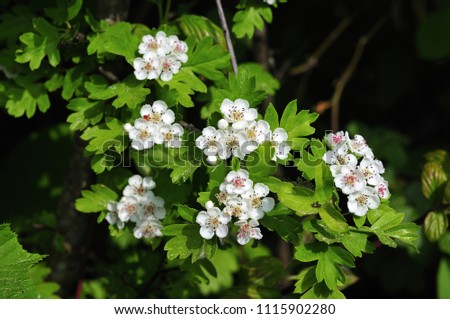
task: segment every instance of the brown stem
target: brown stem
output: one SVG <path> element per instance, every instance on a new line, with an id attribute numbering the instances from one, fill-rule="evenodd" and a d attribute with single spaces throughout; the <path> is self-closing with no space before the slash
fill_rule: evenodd
<path id="1" fill-rule="evenodd" d="M 352 20 L 349 16 L 339 23 L 335 29 L 331 31 L 325 39 L 307 60 L 302 64 L 291 69 L 290 73 L 293 75 L 296 75 L 304 73 L 315 67 L 322 56 L 350 24 Z"/>
<path id="2" fill-rule="evenodd" d="M 343 72 L 338 80 L 333 94 L 331 98 L 331 128 L 335 133 L 339 128 L 339 122 L 340 100 L 343 92 L 349 80 L 355 71 L 367 44 L 376 33 L 386 21 L 387 17 L 383 17 L 376 22 L 374 26 L 364 35 L 359 39 L 357 46 L 351 59 L 345 70 Z"/>
<path id="3" fill-rule="evenodd" d="M 237 74 L 238 70 L 237 62 L 229 30 L 225 15 L 223 9 L 222 5 L 221 0 L 216 0 L 217 7 L 219 16 L 221 23 L 222 28 L 224 32 L 227 44 L 228 49 L 230 54 L 231 61 L 234 74 Z"/>

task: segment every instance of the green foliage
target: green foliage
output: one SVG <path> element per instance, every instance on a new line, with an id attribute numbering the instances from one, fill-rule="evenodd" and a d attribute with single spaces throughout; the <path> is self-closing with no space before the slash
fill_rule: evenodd
<path id="1" fill-rule="evenodd" d="M 6 103 L 6 108 L 9 114 L 15 117 L 20 117 L 25 114 L 30 119 L 35 113 L 37 108 L 44 113 L 50 108 L 50 100 L 43 84 L 41 83 L 34 83 L 26 79 L 22 80 L 19 86 L 10 87 L 8 91 L 8 100 Z"/>
<path id="2" fill-rule="evenodd" d="M 264 20 L 269 23 L 272 22 L 272 13 L 271 8 L 265 5 L 261 4 L 260 6 L 255 5 L 249 6 L 244 7 L 244 9 L 239 11 L 234 15 L 233 20 L 234 24 L 232 28 L 233 33 L 235 34 L 237 38 L 242 38 L 246 36 L 252 39 L 255 29 L 262 30 L 264 26 Z"/>
<path id="3" fill-rule="evenodd" d="M 214 42 L 220 44 L 226 50 L 227 46 L 223 30 L 207 18 L 203 16 L 193 15 L 188 14 L 180 17 L 177 21 L 177 25 L 184 34 L 188 37 L 193 36 L 199 40 L 205 38 L 212 37 L 214 40 Z"/>
<path id="4" fill-rule="evenodd" d="M 43 59 L 47 56 L 49 64 L 55 68 L 60 62 L 61 58 L 58 46 L 61 39 L 61 36 L 57 28 L 52 25 L 46 20 L 42 18 L 33 18 L 33 27 L 38 33 L 30 32 L 26 33 L 20 36 L 19 39 L 26 47 L 17 51 L 16 56 L 16 61 L 20 63 L 25 63 L 29 62 L 29 66 L 31 70 L 35 70 L 39 68 Z"/>
<path id="5" fill-rule="evenodd" d="M 84 213 L 90 213 L 99 212 L 106 209 L 107 204 L 111 201 L 117 200 L 118 196 L 115 192 L 106 186 L 101 184 L 91 185 L 91 190 L 83 190 L 81 194 L 83 196 L 75 201 L 75 205 L 77 210 Z"/>
<path id="6" fill-rule="evenodd" d="M 24 250 L 17 240 L 17 235 L 11 231 L 9 225 L 3 223 L 0 227 L 0 298 L 39 298 L 40 296 L 39 291 L 36 286 L 36 284 L 33 280 L 31 272 L 33 265 L 42 260 L 43 256 L 36 254 L 31 254 Z"/>
<path id="7" fill-rule="evenodd" d="M 439 264 L 437 276 L 437 296 L 438 298 L 449 299 L 450 297 L 450 287 L 448 284 L 450 281 L 450 263 L 448 259 L 449 258 L 442 258 Z"/>
<path id="8" fill-rule="evenodd" d="M 100 154 L 105 153 L 108 149 L 113 148 L 120 153 L 126 146 L 122 144 L 124 132 L 123 125 L 118 119 L 111 117 L 107 117 L 104 124 L 102 124 L 92 127 L 87 128 L 81 136 L 83 140 L 90 141 L 86 149 L 86 150 L 95 154 Z"/>

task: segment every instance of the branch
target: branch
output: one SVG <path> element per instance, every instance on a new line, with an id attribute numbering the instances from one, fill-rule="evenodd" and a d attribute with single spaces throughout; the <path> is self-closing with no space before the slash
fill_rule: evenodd
<path id="1" fill-rule="evenodd" d="M 220 19 L 222 28 L 224 32 L 227 44 L 228 49 L 230 54 L 231 60 L 232 65 L 234 74 L 237 74 L 238 70 L 237 62 L 233 46 L 230 35 L 230 33 L 226 20 L 222 5 L 221 0 L 216 0 L 216 1 L 218 12 Z"/>
<path id="2" fill-rule="evenodd" d="M 344 71 L 341 75 L 336 84 L 335 90 L 331 98 L 331 127 L 333 131 L 337 131 L 339 127 L 339 116 L 340 100 L 343 92 L 349 80 L 353 74 L 360 60 L 365 48 L 367 44 L 386 21 L 387 17 L 385 16 L 378 20 L 373 27 L 369 30 L 367 34 L 363 35 L 359 40 L 357 46 L 351 59 L 349 63 Z"/>
<path id="3" fill-rule="evenodd" d="M 352 19 L 351 17 L 347 17 L 339 23 L 337 27 L 331 32 L 307 60 L 302 64 L 291 69 L 290 73 L 293 75 L 298 75 L 306 72 L 315 67 L 322 56 L 329 48 L 333 43 L 342 33 L 350 24 Z"/>

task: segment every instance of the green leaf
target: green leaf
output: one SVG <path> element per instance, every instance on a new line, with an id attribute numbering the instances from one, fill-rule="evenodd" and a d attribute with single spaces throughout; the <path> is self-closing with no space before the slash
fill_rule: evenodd
<path id="1" fill-rule="evenodd" d="M 441 299 L 450 299 L 450 264 L 449 260 L 445 258 L 441 258 L 441 260 L 439 264 L 437 275 L 437 297 Z"/>
<path id="2" fill-rule="evenodd" d="M 351 231 L 342 237 L 341 241 L 345 248 L 356 257 L 362 257 L 362 252 L 371 253 L 375 250 L 375 246 L 368 240 L 369 234 L 362 233 Z"/>
<path id="3" fill-rule="evenodd" d="M 289 216 L 277 215 L 279 216 L 270 216 L 267 214 L 265 214 L 264 218 L 259 221 L 265 227 L 272 231 L 274 231 L 284 240 L 291 243 L 295 244 L 299 244 L 299 235 L 302 230 L 302 226 L 301 222 L 294 218 Z"/>
<path id="4" fill-rule="evenodd" d="M 115 83 L 107 87 L 106 84 L 99 83 L 87 82 L 85 86 L 89 93 L 89 98 L 93 99 L 106 100 L 116 97 L 111 104 L 116 108 L 122 107 L 126 104 L 131 110 L 140 105 L 146 100 L 146 96 L 150 93 L 150 89 L 144 87 L 146 81 L 140 81 L 135 78 L 134 75 L 129 75 L 123 82 Z"/>
<path id="5" fill-rule="evenodd" d="M 417 34 L 417 50 L 422 57 L 426 59 L 439 59 L 447 57 L 450 53 L 450 42 L 448 36 L 450 33 L 450 10 L 446 10 L 444 11 L 437 11 L 426 16 L 419 27 Z"/>
<path id="6" fill-rule="evenodd" d="M 275 174 L 277 166 L 276 162 L 272 161 L 274 151 L 269 142 L 264 144 L 260 145 L 256 150 L 252 152 L 246 157 L 245 166 L 249 173 L 250 178 L 255 182 L 259 182 L 264 183 L 267 177 Z"/>
<path id="7" fill-rule="evenodd" d="M 450 231 L 448 231 L 440 238 L 438 243 L 440 251 L 447 254 L 448 255 L 450 255 Z"/>
<path id="8" fill-rule="evenodd" d="M 431 211 L 426 215 L 424 222 L 424 231 L 426 236 L 429 241 L 434 242 L 438 241 L 443 235 L 446 231 L 448 227 L 448 219 L 446 215 L 442 212 L 435 211 Z"/>
<path id="9" fill-rule="evenodd" d="M 182 204 L 178 205 L 178 212 L 181 217 L 186 220 L 193 223 L 195 219 L 194 215 L 195 216 L 196 216 L 198 212 L 197 210 L 189 207 L 185 205 L 180 205 Z"/>
<path id="10" fill-rule="evenodd" d="M 265 111 L 264 120 L 268 122 L 272 130 L 279 127 L 279 121 L 278 114 L 275 108 L 272 103 L 270 103 Z"/>
<path id="11" fill-rule="evenodd" d="M 42 264 L 38 264 L 31 268 L 30 275 L 38 293 L 38 298 L 47 299 L 59 299 L 60 297 L 56 294 L 60 288 L 60 285 L 54 282 L 49 282 L 44 279 L 51 274 L 51 269 L 45 266 L 41 263 Z"/>
<path id="12" fill-rule="evenodd" d="M 112 190 L 106 186 L 102 184 L 96 184 L 91 186 L 91 190 L 82 190 L 81 193 L 82 197 L 77 199 L 75 203 L 75 206 L 78 211 L 85 213 L 92 213 L 99 212 L 106 209 L 107 205 L 110 201 L 114 201 L 118 199 L 118 195 Z"/>
<path id="13" fill-rule="evenodd" d="M 294 127 L 296 123 L 297 107 L 297 100 L 293 100 L 286 106 L 283 112 L 280 123 L 280 127 L 284 128 L 287 132 L 292 130 Z"/>
<path id="14" fill-rule="evenodd" d="M 33 28 L 38 32 L 36 33 L 29 32 L 20 36 L 19 39 L 25 45 L 25 49 L 19 49 L 16 53 L 16 62 L 21 63 L 25 63 L 29 62 L 30 69 L 35 70 L 39 68 L 44 57 L 47 56 L 50 65 L 54 67 L 58 65 L 60 61 L 60 55 L 58 46 L 61 38 L 58 29 L 42 18 L 38 17 L 33 19 Z"/>
<path id="15" fill-rule="evenodd" d="M 323 162 L 319 165 L 315 166 L 315 175 L 316 195 L 320 203 L 324 203 L 328 202 L 331 198 L 333 193 L 334 187 L 334 180 L 330 170 L 328 166 Z"/>
<path id="16" fill-rule="evenodd" d="M 127 22 L 119 22 L 110 26 L 106 24 L 102 24 L 97 27 L 104 28 L 103 32 L 99 31 L 95 34 L 88 35 L 89 44 L 87 49 L 90 56 L 95 53 L 101 57 L 105 55 L 105 53 L 109 53 L 125 57 L 125 58 L 129 64 L 133 63 L 140 40 L 137 36 L 133 34 L 131 24 Z"/>
<path id="17" fill-rule="evenodd" d="M 224 73 L 222 72 L 229 67 L 230 59 L 228 52 L 224 50 L 224 48 L 219 45 L 214 45 L 212 37 L 202 38 L 199 42 L 195 42 L 193 38 L 186 39 L 189 47 L 188 56 L 189 54 L 189 60 L 181 67 L 184 69 L 190 70 L 211 80 L 220 80 L 224 78 Z"/>
<path id="18" fill-rule="evenodd" d="M 178 92 L 178 97 L 177 99 L 180 104 L 185 107 L 193 107 L 194 105 L 191 96 L 196 92 L 207 93 L 207 86 L 190 70 L 186 68 L 182 67 L 178 73 L 173 76 L 172 80 L 165 82 L 159 79 L 158 82 L 161 87 L 168 86 L 169 89 Z"/>
<path id="19" fill-rule="evenodd" d="M 278 80 L 270 73 L 264 69 L 262 65 L 258 63 L 242 63 L 238 66 L 241 68 L 244 67 L 255 77 L 256 83 L 256 89 L 261 90 L 265 92 L 270 95 L 275 95 L 276 91 L 280 88 L 280 84 Z M 278 127 L 277 125 L 273 127 Z"/>
<path id="20" fill-rule="evenodd" d="M 82 140 L 89 141 L 88 147 L 87 145 L 86 150 L 95 154 L 103 154 L 108 150 L 114 147 L 117 152 L 122 152 L 125 148 L 123 141 L 124 132 L 123 125 L 117 118 L 107 117 L 105 122 L 106 123 L 92 127 L 87 128 L 81 136 Z"/>
<path id="21" fill-rule="evenodd" d="M 164 227 L 162 231 L 166 236 L 174 236 L 165 244 L 164 249 L 167 253 L 167 257 L 170 261 L 176 258 L 185 259 L 192 255 L 192 262 L 194 262 L 200 258 L 203 252 L 206 248 L 206 241 L 200 236 L 199 231 L 199 226 L 195 224 L 177 224 Z"/>
<path id="22" fill-rule="evenodd" d="M 234 24 L 232 28 L 232 32 L 236 35 L 237 38 L 242 38 L 246 36 L 250 39 L 252 38 L 254 33 L 254 29 L 262 30 L 264 26 L 264 20 L 269 23 L 272 21 L 272 12 L 270 7 L 266 6 L 251 6 L 239 11 L 234 15 L 233 20 Z"/>
<path id="23" fill-rule="evenodd" d="M 56 8 L 44 8 L 45 14 L 54 21 L 62 23 L 74 19 L 78 14 L 82 6 L 83 2 L 82 0 L 76 0 L 70 1 L 62 0 L 58 0 L 57 3 Z"/>
<path id="24" fill-rule="evenodd" d="M 9 114 L 15 117 L 20 117 L 25 114 L 27 118 L 31 118 L 35 113 L 37 108 L 43 113 L 47 111 L 50 107 L 50 100 L 43 83 L 38 83 L 26 82 L 27 88 L 13 87 L 8 90 L 8 100 L 6 103 L 6 108 Z"/>
<path id="25" fill-rule="evenodd" d="M 319 209 L 319 214 L 322 219 L 325 223 L 330 229 L 339 233 L 343 233 L 348 231 L 349 227 L 345 219 L 341 213 L 331 204 L 327 202 Z"/>
<path id="26" fill-rule="evenodd" d="M 208 37 L 212 37 L 215 43 L 218 43 L 223 49 L 227 49 L 227 46 L 224 34 L 222 29 L 210 20 L 204 16 L 192 15 L 182 15 L 177 21 L 177 25 L 186 37 L 193 36 L 198 40 Z"/>
<path id="27" fill-rule="evenodd" d="M 33 281 L 30 273 L 33 265 L 42 260 L 43 256 L 36 254 L 31 254 L 24 250 L 17 240 L 17 235 L 12 232 L 8 224 L 4 224 L 0 226 L 0 299 L 23 298 L 38 298 L 39 294 Z"/>
<path id="28" fill-rule="evenodd" d="M 394 239 L 400 240 L 413 248 L 417 250 L 415 242 L 418 237 L 419 229 L 421 228 L 413 223 L 402 223 L 404 218 L 404 214 L 396 212 L 395 210 L 385 204 L 381 204 L 377 209 L 369 211 L 367 215 L 371 225 L 370 230 L 374 232 L 383 244 L 395 248 L 397 244 Z"/>
<path id="29" fill-rule="evenodd" d="M 245 65 L 240 65 L 237 75 L 230 73 L 229 76 L 228 81 L 225 83 L 224 88 L 217 91 L 217 99 L 211 107 L 215 110 L 220 110 L 220 105 L 225 98 L 227 98 L 234 101 L 239 98 L 244 99 L 248 101 L 251 107 L 255 107 L 265 100 L 267 96 L 266 92 L 256 89 L 256 80 L 255 76 L 251 72 Z"/>
<path id="30" fill-rule="evenodd" d="M 442 195 L 443 190 L 445 186 L 446 180 L 447 182 L 447 177 L 443 168 L 441 164 L 434 162 L 429 162 L 424 165 L 421 176 L 422 184 L 422 191 L 424 195 L 427 199 L 431 199 L 435 200 L 439 199 Z"/>
<path id="31" fill-rule="evenodd" d="M 303 294 L 313 286 L 313 285 L 317 283 L 316 275 L 315 274 L 316 270 L 316 266 L 313 266 L 302 269 L 296 278 L 297 280 L 295 284 L 294 294 L 295 293 Z"/>
<path id="32" fill-rule="evenodd" d="M 340 247 L 336 246 L 328 245 L 324 243 L 317 242 L 311 244 L 301 245 L 296 247 L 295 258 L 300 261 L 305 262 L 309 262 L 317 260 L 316 272 L 315 273 L 318 282 L 324 281 L 330 290 L 336 290 L 338 285 L 345 285 L 345 275 L 340 265 L 352 268 L 354 267 L 354 257 L 347 251 Z"/>
<path id="33" fill-rule="evenodd" d="M 70 129 L 74 131 L 77 130 L 84 130 L 87 126 L 94 125 L 98 124 L 103 118 L 104 111 L 105 107 L 103 103 L 98 101 L 90 101 L 85 98 L 76 98 L 71 100 L 67 106 L 68 110 L 76 111 L 67 117 L 67 122 L 71 124 Z"/>
<path id="34" fill-rule="evenodd" d="M 321 282 L 316 284 L 301 297 L 301 299 L 345 299 L 345 297 L 343 293 L 336 289 L 337 290 L 330 290 L 324 282 Z"/>
<path id="35" fill-rule="evenodd" d="M 290 130 L 286 130 L 290 139 L 298 137 L 302 137 L 311 135 L 315 132 L 315 128 L 310 125 L 317 120 L 319 114 L 315 113 L 310 113 L 309 110 L 301 110 L 295 117 L 295 125 Z"/>

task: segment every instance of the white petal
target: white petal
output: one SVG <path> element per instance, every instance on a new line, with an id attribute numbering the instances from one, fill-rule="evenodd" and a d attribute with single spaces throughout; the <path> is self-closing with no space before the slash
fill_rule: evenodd
<path id="1" fill-rule="evenodd" d="M 237 242 L 241 245 L 245 245 L 249 242 L 250 238 L 248 235 L 244 235 L 239 232 L 238 233 L 237 238 Z"/>
<path id="2" fill-rule="evenodd" d="M 139 175 L 135 175 L 131 177 L 128 180 L 129 185 L 131 185 L 135 187 L 140 187 L 142 184 L 143 180 L 141 176 Z"/>
<path id="3" fill-rule="evenodd" d="M 269 193 L 269 189 L 265 184 L 261 183 L 256 183 L 254 187 L 254 190 L 255 194 L 259 197 L 264 197 L 268 195 Z"/>
<path id="4" fill-rule="evenodd" d="M 225 238 L 227 236 L 228 232 L 228 227 L 225 225 L 222 224 L 220 225 L 216 228 L 216 233 L 217 237 L 221 238 Z"/>
<path id="5" fill-rule="evenodd" d="M 170 81 L 173 77 L 173 73 L 169 71 L 170 72 L 165 72 L 163 71 L 160 76 L 161 80 L 166 82 Z"/>
<path id="6" fill-rule="evenodd" d="M 205 204 L 205 208 L 207 209 L 211 209 L 212 208 L 215 206 L 213 202 L 211 201 L 207 201 Z"/>
<path id="7" fill-rule="evenodd" d="M 227 121 L 224 119 L 220 119 L 218 122 L 218 128 L 223 130 L 227 129 L 229 125 Z"/>
<path id="8" fill-rule="evenodd" d="M 150 190 L 154 189 L 156 187 L 156 183 L 154 181 L 152 177 L 144 177 L 143 180 L 142 184 L 145 189 Z"/>
<path id="9" fill-rule="evenodd" d="M 165 112 L 168 108 L 167 104 L 164 101 L 160 100 L 155 100 L 152 106 L 153 112 L 161 114 Z"/>
<path id="10" fill-rule="evenodd" d="M 254 220 L 258 220 L 264 217 L 264 211 L 262 209 L 258 208 L 253 208 L 255 209 L 250 210 L 248 214 L 249 217 Z"/>
<path id="11" fill-rule="evenodd" d="M 206 212 L 205 211 L 201 211 L 197 216 L 196 218 L 196 222 L 201 226 L 204 226 L 208 224 L 210 219 L 210 218 Z"/>
<path id="12" fill-rule="evenodd" d="M 258 113 L 256 109 L 253 108 L 249 108 L 244 114 L 244 120 L 248 121 L 252 121 L 256 119 L 258 117 Z"/>
<path id="13" fill-rule="evenodd" d="M 157 209 L 154 213 L 155 218 L 159 219 L 160 220 L 164 218 L 165 218 L 166 214 L 166 211 L 164 207 Z"/>
<path id="14" fill-rule="evenodd" d="M 136 195 L 136 190 L 135 186 L 128 185 L 124 188 L 123 193 L 123 195 L 126 196 L 132 196 Z"/>
<path id="15" fill-rule="evenodd" d="M 207 158 L 206 159 L 209 164 L 214 165 L 217 163 L 217 158 L 218 160 L 217 156 L 207 156 Z"/>
<path id="16" fill-rule="evenodd" d="M 153 113 L 151 105 L 147 104 L 146 104 L 144 105 L 143 105 L 140 111 L 141 118 L 142 117 L 143 117 L 147 115 L 152 115 Z"/>
<path id="17" fill-rule="evenodd" d="M 133 140 L 131 145 L 133 149 L 135 149 L 139 151 L 144 149 L 144 144 L 142 142 L 135 140 Z"/>
<path id="18" fill-rule="evenodd" d="M 272 210 L 274 208 L 275 204 L 275 202 L 273 198 L 271 197 L 267 197 L 262 200 L 262 209 L 264 212 L 268 212 Z"/>
<path id="19" fill-rule="evenodd" d="M 226 100 L 225 98 L 221 104 L 220 109 L 220 111 L 224 114 L 228 114 L 232 111 L 231 110 L 234 105 L 234 104 L 230 99 L 226 98 Z"/>
<path id="20" fill-rule="evenodd" d="M 107 209 L 112 212 L 116 212 L 117 210 L 117 204 L 119 204 L 115 201 L 110 201 L 107 205 Z"/>
<path id="21" fill-rule="evenodd" d="M 214 235 L 214 231 L 212 227 L 206 226 L 204 226 L 200 228 L 200 235 L 204 238 L 208 240 L 212 238 Z"/>
<path id="22" fill-rule="evenodd" d="M 262 237 L 261 230 L 258 228 L 252 228 L 250 235 L 250 237 L 258 240 L 262 239 L 263 235 Z"/>
<path id="23" fill-rule="evenodd" d="M 245 111 L 249 109 L 249 102 L 247 100 L 241 99 L 237 99 L 234 101 L 234 105 L 240 109 L 243 109 L 241 110 Z"/>
<path id="24" fill-rule="evenodd" d="M 175 115 L 173 111 L 169 109 L 163 114 L 161 119 L 163 123 L 168 124 L 172 124 L 175 120 Z"/>

